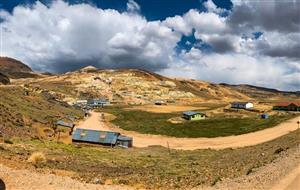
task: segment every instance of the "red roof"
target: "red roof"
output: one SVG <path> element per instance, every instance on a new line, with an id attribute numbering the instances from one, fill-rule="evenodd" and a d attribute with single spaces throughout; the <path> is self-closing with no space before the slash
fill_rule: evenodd
<path id="1" fill-rule="evenodd" d="M 300 107 L 300 102 L 280 102 L 282 103 L 278 103 L 276 106 L 284 107 L 288 106 L 292 104 L 297 106 Z"/>

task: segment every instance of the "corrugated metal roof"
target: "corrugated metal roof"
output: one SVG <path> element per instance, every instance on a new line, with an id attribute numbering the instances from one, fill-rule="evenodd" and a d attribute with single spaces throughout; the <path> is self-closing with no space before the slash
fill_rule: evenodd
<path id="1" fill-rule="evenodd" d="M 108 131 L 104 131 L 94 130 L 85 129 L 77 128 L 73 134 L 72 136 L 72 140 L 77 141 L 88 142 L 92 143 L 107 144 L 111 145 L 109 144 L 115 145 L 117 141 L 117 139 L 120 134 L 120 133 Z"/>
<path id="2" fill-rule="evenodd" d="M 63 126 L 71 128 L 73 127 L 73 123 L 67 123 L 61 120 L 60 120 L 56 122 L 56 126 L 57 125 Z"/>
<path id="3" fill-rule="evenodd" d="M 252 103 L 250 102 L 232 102 L 231 104 L 245 105 L 249 103 Z"/>
<path id="4" fill-rule="evenodd" d="M 279 103 L 275 106 L 280 106 L 285 107 L 290 105 L 293 104 L 299 107 L 300 107 L 300 102 L 283 102 Z"/>
<path id="5" fill-rule="evenodd" d="M 132 137 L 124 136 L 125 135 L 120 135 L 118 138 L 118 140 L 125 141 L 132 141 Z"/>
<path id="6" fill-rule="evenodd" d="M 204 113 L 193 111 L 187 111 L 182 113 L 185 115 L 190 116 L 192 116 L 197 114 L 206 115 Z"/>

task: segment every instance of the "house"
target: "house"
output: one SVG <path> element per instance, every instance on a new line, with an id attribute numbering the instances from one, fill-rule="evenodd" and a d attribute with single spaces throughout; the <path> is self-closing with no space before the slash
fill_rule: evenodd
<path id="1" fill-rule="evenodd" d="M 132 143 L 133 141 L 132 137 L 130 137 L 124 136 L 117 132 L 107 131 L 94 130 L 77 128 L 73 134 L 72 137 L 72 142 L 83 142 L 88 143 L 105 145 L 114 146 L 118 145 L 119 146 L 127 148 L 132 147 Z"/>
<path id="2" fill-rule="evenodd" d="M 99 106 L 103 107 L 104 105 L 108 105 L 110 104 L 109 100 L 108 100 L 104 98 L 99 98 L 101 99 L 95 99 L 89 100 L 87 104 L 89 105 L 87 106 L 94 107 L 99 107 Z"/>
<path id="3" fill-rule="evenodd" d="M 62 126 L 64 127 L 73 128 L 75 125 L 72 123 L 68 123 L 62 120 L 60 120 L 56 122 L 57 127 L 58 126 Z"/>
<path id="4" fill-rule="evenodd" d="M 106 131 L 93 130 L 87 129 L 77 128 L 73 134 L 72 137 L 72 142 L 84 142 L 96 144 L 108 145 L 112 145 L 112 146 L 116 145 L 118 137 L 120 134 L 121 133 Z"/>
<path id="5" fill-rule="evenodd" d="M 192 111 L 186 111 L 188 112 L 183 112 L 183 118 L 187 120 L 201 120 L 206 118 L 206 115 L 204 113 Z"/>
<path id="6" fill-rule="evenodd" d="M 165 101 L 161 100 L 156 100 L 155 103 L 155 105 L 167 105 Z"/>
<path id="7" fill-rule="evenodd" d="M 117 140 L 117 145 L 121 147 L 129 148 L 132 147 L 133 141 L 132 137 L 128 137 L 126 136 L 120 135 Z"/>
<path id="8" fill-rule="evenodd" d="M 290 111 L 300 111 L 300 102 L 282 102 L 280 103 L 276 104 L 278 105 L 273 106 L 273 110 L 277 110 Z"/>
<path id="9" fill-rule="evenodd" d="M 231 108 L 242 109 L 248 109 L 253 108 L 253 103 L 249 102 L 235 102 L 231 103 Z"/>

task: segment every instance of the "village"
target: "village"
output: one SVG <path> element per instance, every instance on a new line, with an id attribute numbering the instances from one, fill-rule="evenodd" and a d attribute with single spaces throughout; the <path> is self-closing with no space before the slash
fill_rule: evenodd
<path id="1" fill-rule="evenodd" d="M 69 133 L 72 143 L 96 144 L 111 147 L 115 147 L 130 148 L 135 146 L 135 142 L 133 137 L 124 135 L 119 131 L 120 125 L 115 128 L 106 126 L 111 125 L 109 120 L 106 121 L 105 114 L 103 108 L 114 107 L 107 98 L 102 98 L 86 100 L 82 99 L 75 101 L 72 106 L 83 110 L 84 114 L 84 122 L 76 122 L 72 119 L 73 122 L 67 122 L 63 120 L 58 120 L 55 125 L 58 126 L 69 128 Z M 254 114 L 262 120 L 267 120 L 275 111 L 284 113 L 287 112 L 295 112 L 300 111 L 300 103 L 294 102 L 282 102 L 274 105 L 271 110 L 257 110 L 252 102 L 233 102 L 222 110 L 225 114 L 227 112 L 235 114 L 240 112 Z M 181 117 L 176 120 L 171 120 L 171 123 L 177 123 L 193 122 L 201 129 L 201 122 L 197 121 L 211 119 L 206 112 L 194 110 L 185 110 L 181 112 Z M 161 101 L 155 101 L 152 107 L 163 109 L 169 106 L 172 110 L 173 105 L 169 105 L 165 102 Z M 92 119 L 90 118 L 92 114 L 98 115 Z M 137 145 L 140 145 L 139 141 Z M 188 109 L 189 107 L 183 108 Z"/>

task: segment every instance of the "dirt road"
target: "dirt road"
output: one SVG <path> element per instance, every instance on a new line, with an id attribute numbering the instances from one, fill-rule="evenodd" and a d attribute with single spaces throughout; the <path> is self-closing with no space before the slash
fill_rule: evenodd
<path id="1" fill-rule="evenodd" d="M 78 128 L 94 129 L 120 132 L 122 134 L 127 135 L 133 137 L 133 145 L 136 147 L 147 147 L 153 145 L 160 145 L 165 147 L 169 147 L 173 149 L 191 150 L 200 149 L 208 149 L 206 148 L 216 149 L 235 148 L 255 145 L 269 141 L 277 138 L 297 129 L 297 121 L 300 120 L 300 116 L 297 117 L 280 124 L 274 127 L 259 131 L 251 133 L 235 136 L 222 137 L 212 138 L 179 138 L 156 135 L 141 134 L 133 131 L 129 131 L 123 130 L 107 122 L 100 121 L 100 113 L 95 112 L 91 112 L 91 116 L 79 125 Z"/>
<path id="2" fill-rule="evenodd" d="M 274 186 L 270 189 L 273 190 L 279 190 L 277 189 L 286 190 L 298 190 L 300 187 L 300 162 L 299 165 L 287 175 L 282 179 Z"/>

